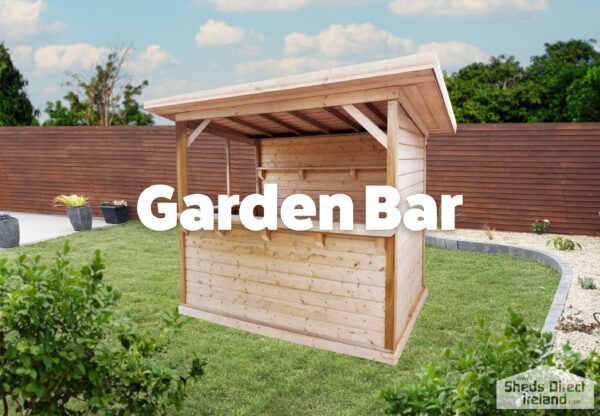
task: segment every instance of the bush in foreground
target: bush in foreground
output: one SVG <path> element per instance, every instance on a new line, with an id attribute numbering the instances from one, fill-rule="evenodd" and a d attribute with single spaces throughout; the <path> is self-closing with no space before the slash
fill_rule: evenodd
<path id="1" fill-rule="evenodd" d="M 118 315 L 116 305 L 119 295 L 103 282 L 103 264 L 99 251 L 91 263 L 77 270 L 66 257 L 70 250 L 67 242 L 62 253 L 58 253 L 52 267 L 41 265 L 40 257 L 30 258 L 23 255 L 12 263 L 0 258 L 0 396 L 2 400 L 3 413 L 58 415 L 99 414 L 124 415 L 137 414 L 150 415 L 165 414 L 170 407 L 180 408 L 184 400 L 188 381 L 201 376 L 204 363 L 194 357 L 188 374 L 180 377 L 172 370 L 157 364 L 157 356 L 163 351 L 170 336 L 182 326 L 177 314 L 168 315 L 158 337 L 140 333 L 130 319 Z"/>
<path id="2" fill-rule="evenodd" d="M 526 327 L 523 317 L 510 310 L 510 321 L 501 334 L 495 334 L 486 328 L 482 320 L 478 320 L 480 334 L 477 342 L 470 346 L 462 344 L 454 351 L 447 350 L 443 361 L 431 363 L 421 375 L 418 382 L 404 386 L 399 390 L 384 390 L 381 395 L 387 403 L 386 414 L 420 415 L 513 415 L 522 413 L 511 410 L 496 410 L 496 381 L 523 372 L 541 365 L 554 366 L 582 377 L 586 377 L 595 381 L 595 406 L 600 409 L 600 355 L 594 351 L 589 357 L 583 358 L 580 354 L 572 352 L 567 345 L 559 355 L 552 352 L 551 335 Z M 596 414 L 594 410 L 579 410 L 549 411 L 539 410 L 529 413 L 538 415 L 551 414 Z"/>

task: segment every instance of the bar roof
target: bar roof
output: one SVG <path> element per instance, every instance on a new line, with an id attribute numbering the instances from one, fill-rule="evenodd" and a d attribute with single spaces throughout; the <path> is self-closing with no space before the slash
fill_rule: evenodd
<path id="1" fill-rule="evenodd" d="M 185 94 L 145 102 L 144 108 L 148 111 L 175 121 L 185 121 L 192 127 L 209 118 L 211 122 L 207 133 L 229 132 L 250 138 L 302 136 L 365 131 L 343 110 L 344 106 L 353 105 L 381 128 L 386 128 L 387 100 L 398 99 L 405 114 L 427 136 L 451 134 L 456 131 L 456 123 L 437 56 L 434 52 L 421 54 L 303 74 Z"/>

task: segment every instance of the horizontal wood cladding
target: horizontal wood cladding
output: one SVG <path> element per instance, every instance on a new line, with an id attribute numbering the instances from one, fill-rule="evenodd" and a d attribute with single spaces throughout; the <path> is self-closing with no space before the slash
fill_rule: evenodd
<path id="1" fill-rule="evenodd" d="M 45 213 L 63 213 L 63 208 L 53 207 L 52 201 L 55 196 L 64 193 L 78 193 L 90 196 L 94 215 L 101 216 L 98 204 L 104 199 L 126 199 L 130 206 L 130 216 L 135 217 L 137 200 L 141 192 L 150 185 L 165 184 L 176 187 L 175 148 L 175 129 L 171 126 L 153 126 L 149 127 L 36 127 L 0 128 L 0 210 L 27 211 Z M 214 198 L 226 192 L 225 167 L 225 142 L 221 138 L 202 136 L 188 149 L 189 169 L 189 191 L 204 193 Z M 242 143 L 232 142 L 231 149 L 232 192 L 244 195 L 254 192 L 255 176 L 255 148 Z"/>
<path id="2" fill-rule="evenodd" d="M 273 231 L 267 234 L 247 230 L 235 224 L 233 230 L 222 234 L 205 231 L 191 233 L 186 237 L 187 305 L 207 312 L 316 337 L 374 348 L 383 348 L 384 328 L 385 268 L 386 260 L 382 237 L 371 237 L 312 232 Z"/>
<path id="3" fill-rule="evenodd" d="M 384 185 L 386 181 L 386 149 L 371 136 L 366 134 L 359 134 L 327 136 L 312 138 L 298 138 L 282 140 L 276 139 L 261 139 L 261 166 L 264 183 L 273 183 L 278 185 L 280 201 L 289 195 L 296 193 L 303 193 L 312 197 L 318 207 L 319 195 L 343 193 L 351 197 L 354 203 L 354 222 L 365 223 L 365 187 L 369 185 Z M 339 221 L 339 214 L 337 208 L 334 213 L 334 221 Z"/>
<path id="4" fill-rule="evenodd" d="M 464 194 L 464 206 L 458 208 L 457 227 L 478 228 L 486 226 L 500 230 L 527 232 L 533 220 L 548 218 L 551 222 L 550 232 L 565 234 L 577 234 L 600 235 L 600 123 L 547 123 L 543 124 L 460 124 L 456 136 L 429 138 L 427 152 L 427 192 L 438 199 L 441 194 Z"/>

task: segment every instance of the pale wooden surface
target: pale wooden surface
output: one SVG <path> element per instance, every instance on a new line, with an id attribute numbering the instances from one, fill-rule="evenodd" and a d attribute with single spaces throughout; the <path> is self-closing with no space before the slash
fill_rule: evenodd
<path id="1" fill-rule="evenodd" d="M 260 172 L 264 179 L 263 183 L 274 183 L 278 185 L 280 200 L 294 193 L 303 193 L 312 197 L 318 205 L 318 195 L 344 193 L 351 197 L 354 203 L 354 224 L 365 223 L 365 186 L 370 185 L 385 185 L 386 149 L 368 134 L 354 134 L 331 137 L 280 139 L 261 139 L 261 161 Z M 340 221 L 337 209 L 333 220 Z"/>
<path id="2" fill-rule="evenodd" d="M 407 230 L 402 224 L 396 231 L 395 238 L 396 248 L 395 271 L 396 269 L 395 296 L 396 307 L 395 314 L 394 346 L 403 342 L 403 336 L 407 336 L 407 326 L 418 312 L 417 307 L 424 289 L 424 233 Z M 425 192 L 425 178 L 424 171 L 426 138 L 398 127 L 397 156 L 395 186 L 400 192 L 403 210 L 407 209 L 406 198 L 411 195 Z"/>
<path id="3" fill-rule="evenodd" d="M 386 255 L 378 250 L 377 237 L 371 237 L 328 234 L 321 241 L 323 248 L 315 243 L 314 232 L 271 231 L 267 242 L 259 233 L 236 227 L 232 231 L 223 233 L 222 237 L 210 232 L 194 232 L 186 237 L 187 269 L 187 304 L 211 313 L 233 316 L 238 319 L 284 329 L 326 339 L 341 341 L 363 346 L 383 348 L 384 294 Z"/>
<path id="4" fill-rule="evenodd" d="M 357 131 L 363 129 L 370 132 L 383 143 L 383 136 L 375 120 L 363 116 L 362 111 L 353 106 L 399 99 L 423 135 L 455 133 L 456 124 L 437 57 L 434 52 L 377 62 L 246 84 L 149 101 L 144 104 L 146 110 L 177 121 L 191 121 L 210 118 L 216 123 L 211 129 L 223 127 L 242 136 L 276 137 L 286 132 L 301 136 L 314 132 L 296 124 L 293 120 L 300 121 L 325 133 L 338 130 L 326 120 L 328 116 L 343 122 L 345 129 Z M 342 106 L 352 115 L 353 120 L 348 120 Z M 378 120 L 380 110 L 376 109 L 374 113 Z M 311 115 L 303 113 L 315 109 Z"/>
<path id="5" fill-rule="evenodd" d="M 184 206 L 183 198 L 188 194 L 188 163 L 187 152 L 188 142 L 187 127 L 186 123 L 180 122 L 176 122 L 176 153 L 177 181 L 178 185 L 177 189 L 178 207 L 180 214 Z M 183 304 L 186 299 L 187 287 L 186 280 L 187 276 L 186 263 L 185 234 L 181 227 L 179 231 L 180 287 L 180 300 Z"/>

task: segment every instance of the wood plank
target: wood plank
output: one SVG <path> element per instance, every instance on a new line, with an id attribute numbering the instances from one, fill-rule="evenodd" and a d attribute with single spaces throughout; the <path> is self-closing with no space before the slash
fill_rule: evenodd
<path id="1" fill-rule="evenodd" d="M 290 114 L 299 119 L 310 125 L 315 127 L 319 131 L 320 131 L 325 134 L 331 134 L 331 130 L 326 126 L 322 123 L 312 118 L 300 111 L 289 111 Z"/>
<path id="2" fill-rule="evenodd" d="M 187 145 L 188 147 L 192 145 L 193 143 L 200 135 L 205 129 L 211 121 L 210 119 L 205 119 L 198 125 L 190 135 L 188 138 Z"/>
<path id="3" fill-rule="evenodd" d="M 187 131 L 187 123 L 183 122 L 176 122 L 176 150 L 177 172 L 177 193 L 179 213 L 181 213 L 185 205 L 183 199 L 188 193 L 188 163 L 187 148 L 188 144 Z M 182 304 L 187 302 L 187 279 L 185 238 L 185 234 L 183 228 L 179 228 L 179 251 L 180 283 L 180 301 Z"/>
<path id="4" fill-rule="evenodd" d="M 260 116 L 280 126 L 285 128 L 290 131 L 290 132 L 299 136 L 307 135 L 305 134 L 308 132 L 302 131 L 302 130 L 283 120 L 269 113 L 265 113 L 267 114 L 261 114 Z"/>
<path id="5" fill-rule="evenodd" d="M 300 304 L 282 299 L 273 299 L 224 289 L 214 288 L 207 288 L 204 292 L 197 295 L 191 294 L 191 304 L 204 309 L 210 309 L 216 311 L 209 306 L 215 301 L 220 302 L 221 299 L 229 303 L 285 314 L 312 320 L 316 322 L 325 322 L 331 324 L 341 325 L 347 328 L 355 328 L 361 330 L 367 330 L 377 333 L 383 334 L 383 319 L 374 317 L 346 312 L 340 312 L 329 309 L 323 307 Z M 248 317 L 253 321 L 256 317 Z M 284 323 L 279 326 L 288 326 Z M 224 311 L 230 313 L 233 311 Z"/>
<path id="6" fill-rule="evenodd" d="M 386 255 L 386 274 L 385 297 L 385 325 L 384 346 L 386 349 L 393 350 L 394 346 L 396 308 L 398 307 L 395 300 L 396 296 L 396 277 L 395 260 L 396 256 L 395 241 L 395 237 L 388 237 L 386 240 L 386 245 L 385 249 Z"/>
<path id="7" fill-rule="evenodd" d="M 342 122 L 356 132 L 361 132 L 361 126 L 352 119 L 334 107 L 325 107 L 324 110 L 335 118 Z"/>
<path id="8" fill-rule="evenodd" d="M 266 135 L 268 137 L 274 137 L 274 134 L 270 131 L 264 128 L 246 120 L 239 117 L 228 117 L 228 120 L 230 120 L 240 125 L 256 131 L 259 133 Z"/>
<path id="9" fill-rule="evenodd" d="M 412 121 L 417 127 L 421 133 L 425 137 L 429 136 L 429 131 L 419 112 L 415 108 L 409 97 L 406 92 L 401 89 L 399 92 L 398 100 L 404 110 L 408 115 Z"/>
<path id="10" fill-rule="evenodd" d="M 383 271 L 385 267 L 385 258 L 378 256 L 365 254 L 351 253 L 346 254 L 337 252 L 333 252 L 313 246 L 312 248 L 298 247 L 289 247 L 269 245 L 268 250 L 264 244 L 261 246 L 239 242 L 223 240 L 206 240 L 194 239 L 189 241 L 188 255 L 192 257 L 198 256 L 198 251 L 207 250 L 214 252 L 226 253 L 230 252 L 242 255 L 258 258 L 288 258 L 296 261 L 313 262 L 317 264 L 328 265 L 338 265 L 344 267 L 354 268 L 377 271 Z"/>
<path id="11" fill-rule="evenodd" d="M 197 294 L 191 291 L 189 304 L 215 313 L 226 314 L 248 321 L 261 323 L 266 325 L 289 329 L 309 335 L 317 336 L 340 341 L 351 341 L 361 345 L 381 347 L 383 343 L 383 333 L 336 324 L 281 312 L 250 306 L 248 300 L 242 305 L 239 296 L 227 301 L 225 295 L 216 295 L 221 291 L 206 287 L 202 287 L 201 292 L 207 292 L 212 296 Z M 249 296 L 245 296 L 246 301 Z"/>
<path id="12" fill-rule="evenodd" d="M 386 240 L 386 277 L 385 300 L 385 341 L 384 345 L 386 349 L 393 350 L 394 346 L 395 332 L 396 300 L 396 254 L 395 237 L 391 237 Z M 387 142 L 387 156 L 386 185 L 396 188 L 398 155 L 397 154 L 399 129 L 399 112 L 397 99 L 388 101 Z"/>
<path id="13" fill-rule="evenodd" d="M 365 103 L 364 105 L 383 123 L 387 126 L 387 116 L 380 111 L 377 106 L 373 103 Z"/>
<path id="14" fill-rule="evenodd" d="M 359 110 L 359 109 L 352 105 L 346 105 L 341 107 L 358 123 L 378 141 L 382 146 L 387 147 L 387 135 L 371 120 Z"/>
<path id="15" fill-rule="evenodd" d="M 316 293 L 309 293 L 303 290 L 260 284 L 248 281 L 241 283 L 232 282 L 230 279 L 213 279 L 213 286 L 242 293 L 247 293 L 273 299 L 283 299 L 301 304 L 306 304 L 314 306 L 325 306 L 329 309 L 335 310 L 341 312 L 348 312 L 367 315 L 375 317 L 382 317 L 384 313 L 384 303 L 359 300 L 352 301 L 346 297 Z M 201 283 L 197 283 L 197 272 L 189 272 L 188 291 L 191 293 L 202 293 L 203 288 Z"/>
<path id="16" fill-rule="evenodd" d="M 384 299 L 384 288 L 337 280 L 333 280 L 327 275 L 323 275 L 324 278 L 309 277 L 271 270 L 261 271 L 254 267 L 245 267 L 235 264 L 212 263 L 204 260 L 187 259 L 186 265 L 189 271 L 193 271 L 197 279 L 208 281 L 212 277 L 224 277 L 238 282 L 247 281 L 275 286 L 308 291 L 314 291 L 320 293 L 378 302 Z"/>
<path id="17" fill-rule="evenodd" d="M 225 108 L 209 108 L 202 110 L 179 113 L 174 118 L 179 121 L 187 121 L 208 118 L 213 119 L 223 117 L 249 115 L 279 112 L 288 112 L 312 109 L 338 106 L 348 104 L 358 104 L 367 102 L 384 101 L 399 98 L 399 88 L 393 88 L 385 87 L 364 90 L 330 94 L 325 96 L 321 95 L 297 99 L 292 99 L 276 102 L 257 103 L 236 105 Z"/>

